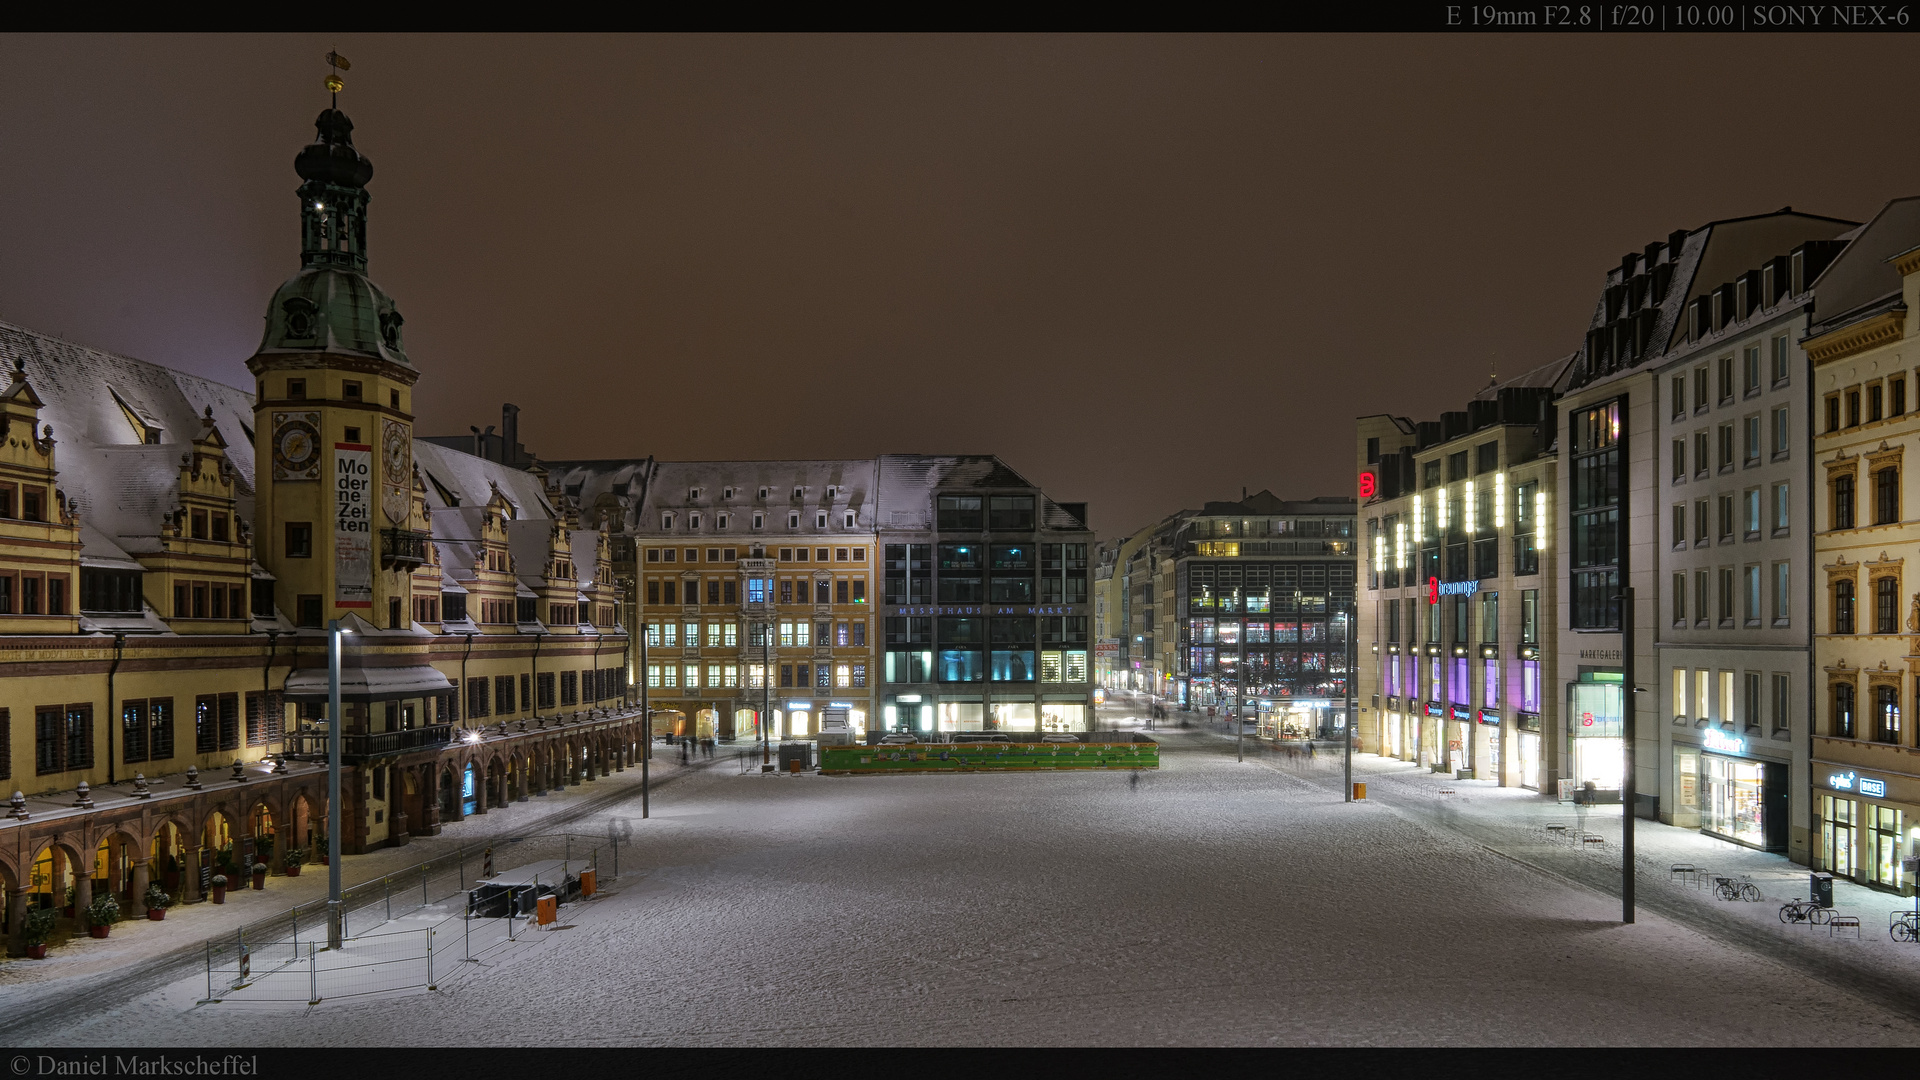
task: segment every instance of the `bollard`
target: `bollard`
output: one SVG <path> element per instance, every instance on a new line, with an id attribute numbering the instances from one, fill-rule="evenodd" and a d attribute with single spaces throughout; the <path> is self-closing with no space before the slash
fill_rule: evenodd
<path id="1" fill-rule="evenodd" d="M 427 987 L 430 991 L 438 989 L 435 984 L 433 965 L 433 936 L 435 931 L 430 928 L 426 930 Z"/>
<path id="2" fill-rule="evenodd" d="M 427 906 L 429 902 L 428 893 L 428 884 L 429 874 L 423 865 L 422 872 L 422 904 L 423 908 Z"/>
<path id="3" fill-rule="evenodd" d="M 385 902 L 386 918 L 392 920 L 391 903 L 391 876 L 383 877 L 383 886 Z"/>
<path id="4" fill-rule="evenodd" d="M 318 1004 L 320 1000 L 317 989 L 317 959 L 315 951 L 315 943 L 310 942 L 308 946 L 308 958 L 310 973 L 310 1005 Z"/>

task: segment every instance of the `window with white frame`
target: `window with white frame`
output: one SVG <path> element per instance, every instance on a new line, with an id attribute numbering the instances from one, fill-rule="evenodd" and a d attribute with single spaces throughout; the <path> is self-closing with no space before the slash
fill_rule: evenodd
<path id="1" fill-rule="evenodd" d="M 828 514 L 824 511 L 816 513 L 816 528 L 821 529 L 827 528 L 828 520 Z"/>
<path id="2" fill-rule="evenodd" d="M 752 514 L 751 525 L 754 530 L 764 529 L 765 524 L 765 514 L 757 511 Z"/>
<path id="3" fill-rule="evenodd" d="M 720 513 L 716 515 L 716 527 L 720 530 L 727 530 L 730 522 L 730 515 L 726 513 Z"/>
<path id="4" fill-rule="evenodd" d="M 674 514 L 670 512 L 662 513 L 661 526 L 663 530 L 671 530 L 674 525 Z"/>
<path id="5" fill-rule="evenodd" d="M 856 524 L 856 514 L 852 510 L 844 513 L 844 527 L 850 529 L 854 528 Z"/>
<path id="6" fill-rule="evenodd" d="M 791 530 L 798 530 L 800 523 L 800 513 L 791 511 L 788 515 L 788 528 Z"/>
<path id="7" fill-rule="evenodd" d="M 688 526 L 690 530 L 696 530 L 701 529 L 702 515 L 696 512 L 689 514 Z"/>

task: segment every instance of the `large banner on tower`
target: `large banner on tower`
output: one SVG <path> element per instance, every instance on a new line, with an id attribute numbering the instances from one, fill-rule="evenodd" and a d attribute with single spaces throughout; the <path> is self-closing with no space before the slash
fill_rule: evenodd
<path id="1" fill-rule="evenodd" d="M 336 607 L 372 608 L 373 517 L 374 484 L 371 445 L 336 442 L 334 477 Z"/>

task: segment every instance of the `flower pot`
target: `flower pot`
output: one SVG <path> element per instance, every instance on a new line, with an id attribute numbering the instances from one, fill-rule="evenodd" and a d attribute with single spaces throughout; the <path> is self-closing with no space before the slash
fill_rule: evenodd
<path id="1" fill-rule="evenodd" d="M 39 944 L 32 944 L 25 947 L 27 957 L 31 959 L 46 959 L 48 946 L 44 943 Z"/>
<path id="2" fill-rule="evenodd" d="M 147 918 L 151 921 L 163 921 L 166 913 L 166 908 L 149 908 L 147 912 Z"/>
<path id="3" fill-rule="evenodd" d="M 291 864 L 283 868 L 285 876 L 290 877 L 296 877 L 300 876 L 301 864 Z"/>
<path id="4" fill-rule="evenodd" d="M 265 888 L 267 875 L 265 871 L 257 871 L 252 874 L 252 888 L 257 891 L 263 891 Z"/>
<path id="5" fill-rule="evenodd" d="M 110 925 L 104 924 L 90 925 L 88 928 L 89 936 L 96 939 L 104 939 L 108 938 L 110 931 Z"/>
<path id="6" fill-rule="evenodd" d="M 215 904 L 224 904 L 226 890 L 226 886 L 213 886 L 211 892 L 211 902 Z"/>

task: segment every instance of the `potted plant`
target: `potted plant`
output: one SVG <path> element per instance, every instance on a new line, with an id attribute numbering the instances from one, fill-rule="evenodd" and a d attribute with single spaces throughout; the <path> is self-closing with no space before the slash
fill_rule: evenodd
<path id="1" fill-rule="evenodd" d="M 108 938 L 112 923 L 118 920 L 121 912 L 120 906 L 116 898 L 109 892 L 100 895 L 91 902 L 85 913 L 90 936 L 99 939 Z"/>
<path id="2" fill-rule="evenodd" d="M 223 904 L 228 881 L 227 877 L 223 874 L 215 874 L 211 879 L 211 901 L 215 904 Z"/>
<path id="3" fill-rule="evenodd" d="M 256 862 L 251 868 L 253 889 L 258 891 L 264 890 L 269 867 L 263 862 Z"/>
<path id="4" fill-rule="evenodd" d="M 307 853 L 304 849 L 297 847 L 291 847 L 284 852 L 282 859 L 283 872 L 289 877 L 298 877 L 307 857 Z"/>
<path id="5" fill-rule="evenodd" d="M 256 862 L 271 864 L 271 858 L 275 845 L 275 836 L 271 833 L 255 837 Z"/>
<path id="6" fill-rule="evenodd" d="M 216 852 L 215 860 L 219 873 L 226 875 L 230 875 L 236 872 L 236 856 L 232 845 L 228 844 Z"/>
<path id="7" fill-rule="evenodd" d="M 76 917 L 75 906 L 75 886 L 70 885 L 65 888 L 63 909 L 62 913 L 64 917 L 71 918 Z"/>
<path id="8" fill-rule="evenodd" d="M 150 885 L 144 896 L 144 901 L 147 908 L 147 916 L 150 921 L 163 921 L 168 907 L 171 906 L 172 900 L 171 896 L 166 889 L 157 883 Z"/>
<path id="9" fill-rule="evenodd" d="M 51 936 L 59 916 L 53 908 L 34 908 L 27 912 L 22 932 L 27 957 L 34 959 L 44 959 L 47 951 L 47 939 Z"/>
<path id="10" fill-rule="evenodd" d="M 320 832 L 316 839 L 316 849 L 319 861 L 323 865 L 330 865 L 330 848 L 328 836 L 325 832 Z"/>

